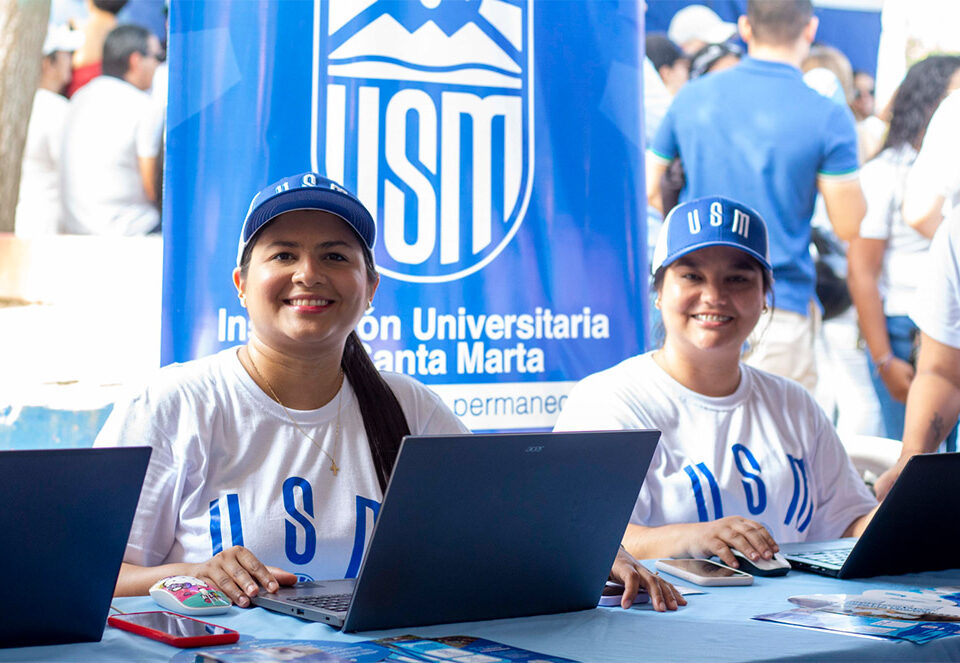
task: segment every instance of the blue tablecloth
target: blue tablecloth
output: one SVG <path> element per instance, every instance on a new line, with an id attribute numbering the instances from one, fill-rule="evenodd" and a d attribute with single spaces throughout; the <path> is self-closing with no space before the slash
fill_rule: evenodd
<path id="1" fill-rule="evenodd" d="M 873 639 L 752 620 L 753 616 L 789 609 L 788 596 L 813 593 L 859 593 L 870 588 L 922 587 L 960 585 L 960 570 L 851 581 L 840 581 L 794 571 L 782 578 L 758 578 L 751 587 L 704 588 L 710 593 L 688 597 L 689 605 L 674 613 L 656 613 L 642 606 L 626 611 L 619 608 L 600 608 L 581 612 L 503 620 L 454 624 L 345 635 L 325 625 L 303 621 L 256 608 L 244 610 L 236 608 L 208 620 L 238 630 L 242 637 L 337 640 L 354 641 L 407 633 L 429 636 L 461 634 L 482 637 L 541 652 L 585 661 L 692 660 L 730 661 L 761 660 L 835 661 L 864 660 L 879 661 L 960 660 L 960 635 L 921 645 L 900 641 Z M 0 650 L 0 661 L 167 661 L 181 650 L 107 626 L 102 642 Z M 147 597 L 115 599 L 114 606 L 125 612 L 160 609 Z"/>

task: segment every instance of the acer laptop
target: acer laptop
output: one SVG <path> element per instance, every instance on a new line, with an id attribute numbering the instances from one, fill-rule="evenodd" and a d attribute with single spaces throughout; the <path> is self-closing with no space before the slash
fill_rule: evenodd
<path id="1" fill-rule="evenodd" d="M 566 612 L 596 607 L 660 435 L 659 430 L 549 433 L 409 436 L 404 439 L 358 578 L 305 583 L 255 596 L 254 605 L 355 631 Z"/>
<path id="2" fill-rule="evenodd" d="M 12 584 L 17 586 L 18 601 L 7 606 L 0 618 L 0 648 L 96 641 L 101 640 L 151 451 L 150 447 L 0 451 L 0 568 Z"/>
<path id="3" fill-rule="evenodd" d="M 956 489 L 960 474 L 960 453 L 933 453 L 914 456 L 907 464 L 864 532 L 859 538 L 848 538 L 825 542 L 806 542 L 781 545 L 781 551 L 795 569 L 846 579 L 930 571 L 960 567 L 956 552 L 960 547 L 960 529 L 953 525 L 960 510 L 960 492 Z"/>

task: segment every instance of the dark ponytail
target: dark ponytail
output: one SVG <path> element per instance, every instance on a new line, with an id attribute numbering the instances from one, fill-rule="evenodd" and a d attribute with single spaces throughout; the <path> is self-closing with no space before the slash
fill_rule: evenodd
<path id="1" fill-rule="evenodd" d="M 346 341 L 341 366 L 356 395 L 381 489 L 385 491 L 397 457 L 402 438 L 410 433 L 408 422 L 397 398 L 374 365 L 355 332 L 351 332 Z"/>

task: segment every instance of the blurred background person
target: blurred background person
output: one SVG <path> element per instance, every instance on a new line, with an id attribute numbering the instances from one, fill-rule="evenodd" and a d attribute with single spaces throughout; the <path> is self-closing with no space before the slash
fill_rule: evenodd
<path id="1" fill-rule="evenodd" d="M 154 72 L 163 56 L 158 39 L 142 26 L 122 25 L 111 31 L 103 45 L 103 74 L 79 91 L 71 101 L 65 128 L 61 171 L 62 175 L 65 231 L 74 234 L 141 235 L 158 230 L 160 220 L 157 206 L 156 173 L 162 129 L 150 95 L 146 91 L 150 89 Z"/>
<path id="2" fill-rule="evenodd" d="M 62 213 L 60 171 L 61 144 L 68 103 L 62 93 L 71 76 L 71 53 L 82 43 L 82 36 L 66 27 L 50 25 L 42 49 L 41 75 L 33 103 L 22 161 L 19 193 L 15 216 L 15 232 L 18 237 L 32 237 L 53 234 L 60 228 Z"/>
<path id="3" fill-rule="evenodd" d="M 738 64 L 743 56 L 742 48 L 732 43 L 726 42 L 706 45 L 691 56 L 690 75 L 691 80 L 701 77 L 706 74 L 722 71 Z"/>
<path id="4" fill-rule="evenodd" d="M 661 80 L 671 95 L 675 95 L 689 78 L 690 60 L 679 47 L 663 34 L 649 34 L 645 40 L 646 56 L 651 60 Z"/>
<path id="5" fill-rule="evenodd" d="M 670 22 L 667 35 L 672 42 L 678 45 L 688 55 L 692 55 L 708 44 L 725 42 L 737 34 L 737 24 L 730 22 L 725 22 L 711 9 L 702 5 L 690 5 L 677 11 Z"/>
<path id="6" fill-rule="evenodd" d="M 955 83 L 955 77 L 960 68 L 960 56 L 932 56 L 912 66 L 893 99 L 889 133 L 878 156 L 862 167 L 861 180 L 867 202 L 867 213 L 861 225 L 859 237 L 851 241 L 848 254 L 850 291 L 857 311 L 861 332 L 866 343 L 872 385 L 881 404 L 885 437 L 902 440 L 904 432 L 905 404 L 909 387 L 914 378 L 919 329 L 909 316 L 924 262 L 928 260 L 929 239 L 908 226 L 904 221 L 901 208 L 907 177 L 934 111 Z"/>
<path id="7" fill-rule="evenodd" d="M 861 71 L 854 71 L 853 80 L 853 98 L 850 103 L 857 124 L 858 140 L 862 164 L 875 156 L 881 150 L 887 130 L 887 122 L 879 118 L 875 113 L 876 109 L 875 96 L 875 78 L 867 72 Z"/>
<path id="8" fill-rule="evenodd" d="M 103 46 L 107 35 L 117 24 L 117 14 L 126 4 L 128 0 L 87 0 L 86 5 L 88 16 L 80 28 L 84 38 L 83 43 L 73 54 L 73 75 L 67 91 L 67 96 L 71 97 L 83 86 L 102 73 Z"/>

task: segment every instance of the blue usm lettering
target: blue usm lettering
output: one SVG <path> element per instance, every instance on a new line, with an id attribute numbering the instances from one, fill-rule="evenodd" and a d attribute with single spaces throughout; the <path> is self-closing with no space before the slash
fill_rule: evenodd
<path id="1" fill-rule="evenodd" d="M 697 507 L 699 520 L 705 522 L 712 519 L 708 516 L 705 500 L 702 489 L 700 479 L 693 466 L 688 465 L 683 468 L 690 479 L 692 486 Z M 703 475 L 706 479 L 710 488 L 714 511 L 714 515 L 713 519 L 719 519 L 723 517 L 722 500 L 719 487 L 714 476 L 707 466 L 701 462 L 695 466 Z"/>
<path id="2" fill-rule="evenodd" d="M 380 509 L 380 503 L 357 495 L 356 500 L 355 536 L 353 549 L 350 562 L 346 573 L 345 578 L 355 578 L 358 574 L 364 551 L 367 526 L 367 513 L 370 512 L 371 524 L 375 523 Z"/>
<path id="3" fill-rule="evenodd" d="M 243 540 L 242 527 L 238 495 L 233 493 L 224 496 L 227 502 L 229 525 L 231 536 L 231 542 L 233 546 L 243 546 Z M 216 555 L 223 551 L 221 515 L 220 510 L 220 498 L 210 501 L 209 508 L 209 525 L 212 551 L 212 555 Z"/>
<path id="4" fill-rule="evenodd" d="M 282 492 L 284 508 L 291 519 L 285 520 L 285 551 L 288 559 L 294 564 L 303 565 L 308 563 L 314 558 L 316 551 L 316 532 L 312 520 L 314 514 L 312 488 L 308 481 L 300 477 L 290 477 L 282 484 Z M 302 552 L 297 551 L 298 530 L 303 532 L 304 548 Z M 298 511 L 295 490 L 299 489 L 303 512 Z"/>
<path id="5" fill-rule="evenodd" d="M 793 495 L 784 521 L 784 525 L 790 525 L 795 517 L 797 530 L 802 533 L 809 526 L 814 510 L 813 500 L 809 493 L 809 487 L 803 459 L 799 459 L 787 454 L 790 464 L 794 481 Z"/>
<path id="6" fill-rule="evenodd" d="M 735 444 L 732 448 L 736 467 L 744 478 L 742 481 L 748 510 L 751 515 L 758 515 L 765 510 L 767 502 L 765 485 L 760 476 L 760 465 L 750 450 L 741 444 Z M 752 469 L 748 470 L 744 465 L 744 461 L 749 464 Z"/>

